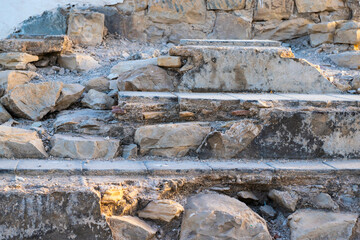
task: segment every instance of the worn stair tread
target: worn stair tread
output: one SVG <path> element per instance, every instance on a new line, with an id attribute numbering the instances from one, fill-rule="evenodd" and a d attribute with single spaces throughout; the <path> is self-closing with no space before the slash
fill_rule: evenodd
<path id="1" fill-rule="evenodd" d="M 352 172 L 358 174 L 360 173 L 360 159 L 346 160 L 317 159 L 312 161 L 296 160 L 278 161 L 280 160 L 240 160 L 234 159 L 227 161 L 212 160 L 202 161 L 195 159 L 175 160 L 163 159 L 159 158 L 154 160 L 140 159 L 136 161 L 123 160 L 123 159 L 109 161 L 97 160 L 89 160 L 85 161 L 79 160 L 49 160 L 27 159 L 16 160 L 4 159 L 0 159 L 0 174 L 35 175 L 49 175 L 53 174 L 68 175 L 150 175 L 167 175 L 193 173 L 204 173 L 233 171 L 238 172 L 283 171 L 316 172 L 324 172 L 339 171 Z"/>

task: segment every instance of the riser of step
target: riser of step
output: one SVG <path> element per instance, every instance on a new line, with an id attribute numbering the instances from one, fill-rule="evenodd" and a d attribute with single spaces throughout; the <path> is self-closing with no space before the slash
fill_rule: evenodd
<path id="1" fill-rule="evenodd" d="M 149 123 L 157 123 L 187 121 L 224 121 L 237 120 L 249 117 L 256 117 L 261 109 L 276 109 L 280 108 L 293 109 L 293 111 L 332 111 L 335 109 L 347 109 L 356 112 L 360 106 L 360 96 L 354 95 L 332 94 L 325 95 L 311 94 L 257 94 L 223 93 L 175 93 L 153 92 L 119 92 L 118 98 L 119 104 L 113 111 L 116 117 L 122 121 L 128 121 L 148 124 Z"/>

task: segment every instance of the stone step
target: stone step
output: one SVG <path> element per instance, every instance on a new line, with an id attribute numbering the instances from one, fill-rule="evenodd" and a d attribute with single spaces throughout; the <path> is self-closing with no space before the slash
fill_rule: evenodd
<path id="1" fill-rule="evenodd" d="M 326 78 L 318 67 L 311 64 L 303 59 L 297 59 L 289 48 L 281 47 L 279 42 L 273 41 L 241 40 L 181 40 L 181 46 L 174 47 L 168 52 L 173 56 L 179 56 L 186 60 L 186 64 L 180 69 L 181 75 L 179 83 L 177 87 L 178 91 L 199 92 L 239 92 L 243 91 L 258 92 L 268 92 L 272 91 L 279 92 L 314 93 L 337 93 L 342 92 Z"/>
<path id="2" fill-rule="evenodd" d="M 267 94 L 263 93 L 259 94 L 243 93 L 180 93 L 158 92 L 133 92 L 118 92 L 118 99 L 119 105 L 113 109 L 115 116 L 122 121 L 128 121 L 142 123 L 157 123 L 187 121 L 225 121 L 241 119 L 258 115 L 261 109 L 276 110 L 280 108 L 295 111 L 307 111 L 311 110 L 332 111 L 339 109 L 351 109 L 354 111 L 360 110 L 360 96 L 348 94 L 303 94 L 285 93 Z"/>
<path id="3" fill-rule="evenodd" d="M 343 174 L 350 175 L 358 175 L 360 172 L 360 160 L 356 159 L 352 160 L 332 160 L 328 159 L 308 161 L 300 160 L 277 161 L 265 160 L 240 160 L 222 161 L 210 160 L 206 161 L 192 160 L 172 160 L 164 158 L 165 159 L 152 159 L 150 160 L 142 159 L 135 161 L 123 160 L 113 161 L 91 160 L 52 160 L 22 159 L 18 160 L 0 159 L 0 175 L 15 174 L 19 176 L 39 176 L 64 175 L 103 176 L 127 176 L 131 175 L 136 176 L 161 176 L 182 175 L 186 176 L 188 174 L 197 175 L 232 172 L 233 173 L 249 173 L 260 174 L 268 173 L 272 175 L 297 173 L 310 174 L 314 172 L 324 174 L 332 174 L 336 173 L 338 177 Z"/>
<path id="4" fill-rule="evenodd" d="M 327 94 L 322 95 L 310 94 L 247 94 L 213 93 L 164 93 L 142 92 L 119 92 L 119 105 L 113 111 L 120 122 L 136 122 L 146 126 L 137 126 L 134 137 L 134 142 L 139 146 L 141 155 L 150 155 L 170 157 L 182 157 L 190 154 L 202 158 L 211 158 L 230 159 L 234 158 L 267 159 L 299 158 L 304 159 L 327 158 L 360 158 L 359 135 L 360 127 L 360 117 L 359 95 L 349 95 Z"/>

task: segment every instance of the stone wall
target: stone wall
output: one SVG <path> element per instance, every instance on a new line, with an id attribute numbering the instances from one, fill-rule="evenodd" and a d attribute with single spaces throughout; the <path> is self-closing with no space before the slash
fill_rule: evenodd
<path id="1" fill-rule="evenodd" d="M 240 1 L 210 0 L 183 1 L 179 0 L 124 0 L 123 3 L 90 7 L 90 10 L 104 13 L 106 17 L 105 23 L 110 33 L 117 33 L 131 40 L 138 40 L 152 42 L 172 42 L 176 43 L 182 38 L 249 39 L 261 39 L 284 40 L 300 37 L 308 34 L 308 24 L 328 22 L 342 20 L 360 20 L 360 4 L 352 0 L 334 0 L 330 1 L 324 0 L 317 1 L 299 0 L 244 0 Z M 59 13 L 64 14 L 72 10 L 70 7 L 61 11 L 49 13 L 52 17 L 47 16 L 47 22 L 52 21 Z M 37 24 L 34 17 L 26 22 L 25 27 L 32 24 Z M 0 37 L 4 36 L 4 30 L 0 28 Z M 29 29 L 25 31 L 19 31 L 30 35 Z M 82 5 L 75 8 L 84 8 Z M 52 34 L 55 32 L 49 32 L 45 34 Z M 34 11 L 34 15 L 40 13 Z M 86 1 L 91 5 L 91 1 Z"/>

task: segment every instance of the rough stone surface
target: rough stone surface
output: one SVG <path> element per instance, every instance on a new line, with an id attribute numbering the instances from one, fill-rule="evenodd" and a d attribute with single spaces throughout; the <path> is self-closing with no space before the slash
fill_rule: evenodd
<path id="1" fill-rule="evenodd" d="M 295 0 L 297 8 L 300 14 L 301 13 L 316 12 L 329 11 L 333 11 L 344 7 L 344 2 L 340 0 L 321 0 L 317 1 L 301 0 Z"/>
<path id="2" fill-rule="evenodd" d="M 253 122 L 254 121 L 245 120 L 240 122 L 234 123 L 229 130 L 225 131 L 225 133 L 218 132 L 214 132 L 208 135 L 205 142 L 201 147 L 200 151 L 200 155 L 204 157 L 224 158 L 226 159 L 235 157 L 251 143 L 255 137 L 257 137 L 261 131 L 261 126 Z"/>
<path id="3" fill-rule="evenodd" d="M 157 65 L 161 67 L 172 68 L 178 68 L 182 66 L 181 58 L 180 57 L 168 56 L 161 56 L 157 58 Z"/>
<path id="4" fill-rule="evenodd" d="M 79 84 L 64 84 L 62 89 L 61 92 L 59 99 L 57 100 L 55 109 L 56 111 L 60 111 L 66 109 L 72 104 L 78 100 L 79 100 L 85 89 L 85 87 Z"/>
<path id="5" fill-rule="evenodd" d="M 58 63 L 59 63 L 61 67 L 72 70 L 83 71 L 89 71 L 97 68 L 100 67 L 99 63 L 93 58 L 91 56 L 82 54 L 70 54 L 68 55 L 60 55 L 58 59 Z"/>
<path id="6" fill-rule="evenodd" d="M 207 0 L 207 9 L 210 10 L 226 10 L 224 11 L 233 10 L 237 10 L 244 9 L 245 7 L 246 1 L 244 0 L 239 0 L 241 1 L 235 0 Z"/>
<path id="7" fill-rule="evenodd" d="M 10 127 L 4 126 L 0 126 L 0 145 L 1 147 L 0 156 L 4 158 L 46 158 L 47 154 L 45 150 L 41 139 L 37 135 L 36 131 L 32 131 L 19 128 Z"/>
<path id="8" fill-rule="evenodd" d="M 86 107 L 97 110 L 104 110 L 111 109 L 112 107 L 115 103 L 114 99 L 107 95 L 107 94 L 100 92 L 97 91 L 93 89 L 91 89 L 84 97 L 82 100 L 82 104 Z"/>
<path id="9" fill-rule="evenodd" d="M 149 4 L 148 15 L 153 22 L 169 24 L 184 22 L 192 24 L 200 24 L 205 23 L 206 15 L 206 8 L 205 1 L 200 0 L 188 1 L 177 0 L 171 1 L 149 0 Z"/>
<path id="10" fill-rule="evenodd" d="M 345 67 L 353 69 L 359 69 L 360 65 L 360 53 L 357 51 L 348 51 L 350 52 L 345 52 L 337 54 L 333 54 L 328 57 L 333 61 L 333 62 L 342 67 Z"/>
<path id="11" fill-rule="evenodd" d="M 125 159 L 129 159 L 136 158 L 138 153 L 138 146 L 135 144 L 129 144 L 131 145 L 127 145 L 123 147 L 123 152 L 122 157 Z"/>
<path id="12" fill-rule="evenodd" d="M 335 32 L 334 41 L 334 43 L 354 44 L 359 44 L 360 42 L 360 30 L 358 29 L 354 29 L 342 30 L 340 29 Z"/>
<path id="13" fill-rule="evenodd" d="M 135 137 L 135 141 L 140 147 L 140 153 L 144 155 L 145 154 L 156 155 L 158 156 L 177 157 L 185 156 L 190 150 L 195 150 L 201 143 L 205 137 L 210 131 L 210 127 L 199 123 L 181 123 L 177 124 L 165 124 L 146 126 L 141 127 L 136 130 Z"/>
<path id="14" fill-rule="evenodd" d="M 321 193 L 317 195 L 313 198 L 313 200 L 314 206 L 317 208 L 324 209 L 328 209 L 335 210 L 339 208 L 339 205 L 335 202 L 334 202 L 329 194 L 325 193 Z"/>
<path id="15" fill-rule="evenodd" d="M 166 70 L 156 66 L 150 65 L 149 66 L 126 72 L 119 75 L 118 82 L 118 89 L 122 91 L 174 91 L 175 89 L 174 84 L 176 79 L 167 74 Z"/>
<path id="16" fill-rule="evenodd" d="M 275 20 L 267 22 L 255 22 L 254 27 L 254 39 L 263 39 L 280 40 L 280 41 L 297 38 L 303 36 L 307 35 L 307 28 L 308 24 L 314 23 L 311 20 L 303 18 L 298 18 L 282 21 L 277 21 Z"/>
<path id="17" fill-rule="evenodd" d="M 21 85 L 17 86 L 0 100 L 2 103 L 11 114 L 17 117 L 20 117 L 36 121 L 42 119 L 45 115 L 51 111 L 53 111 L 60 96 L 64 85 L 60 82 L 47 82 L 35 84 L 31 83 L 25 85 Z"/>
<path id="18" fill-rule="evenodd" d="M 327 22 L 314 24 L 309 24 L 308 27 L 308 31 L 310 34 L 321 33 L 331 33 L 335 32 L 336 28 L 338 23 L 335 21 L 331 22 Z"/>
<path id="19" fill-rule="evenodd" d="M 85 86 L 85 90 L 88 91 L 91 89 L 93 89 L 100 92 L 106 92 L 110 90 L 109 85 L 110 87 L 110 83 L 108 79 L 104 77 L 97 77 L 99 78 L 94 78 L 89 80 L 86 84 Z"/>
<path id="20" fill-rule="evenodd" d="M 5 53 L 0 53 L 0 65 L 1 65 L 7 69 L 23 70 L 27 69 L 27 64 L 31 62 L 39 61 L 39 57 L 25 53 L 17 52 L 7 52 Z"/>
<path id="21" fill-rule="evenodd" d="M 183 206 L 175 201 L 165 199 L 163 200 L 158 200 L 150 202 L 144 209 L 139 212 L 138 213 L 139 217 L 144 218 L 152 219 L 156 220 L 160 220 L 164 221 L 169 222 L 176 217 L 179 217 L 180 215 L 184 210 Z"/>
<path id="22" fill-rule="evenodd" d="M 291 240 L 310 239 L 351 239 L 353 232 L 354 227 L 357 221 L 358 214 L 348 213 L 335 213 L 319 211 L 311 210 L 299 210 L 293 214 L 289 216 L 289 223 L 291 230 Z"/>
<path id="23" fill-rule="evenodd" d="M 261 206 L 259 209 L 261 213 L 262 216 L 270 218 L 274 218 L 276 215 L 277 214 L 275 210 L 269 205 L 264 205 L 266 206 Z"/>
<path id="24" fill-rule="evenodd" d="M 2 124 L 6 122 L 12 118 L 11 116 L 1 104 L 0 107 L 0 124 Z"/>
<path id="25" fill-rule="evenodd" d="M 104 14 L 93 12 L 73 12 L 69 14 L 68 24 L 68 28 L 67 33 L 72 41 L 76 44 L 92 45 L 96 45 L 101 43 L 102 41 L 104 29 L 104 24 L 105 18 Z"/>
<path id="26" fill-rule="evenodd" d="M 0 93 L 1 91 L 0 96 L 2 96 L 6 93 L 7 93 L 11 90 L 18 85 L 22 85 L 29 82 L 30 81 L 37 75 L 35 72 L 27 71 L 13 71 L 9 70 L 7 71 L 0 71 L 0 89 L 1 87 Z"/>
<path id="27" fill-rule="evenodd" d="M 272 20 L 276 19 L 280 20 L 285 19 L 289 19 L 289 18 L 293 12 L 294 6 L 294 1 L 292 0 L 264 0 L 262 1 L 258 1 L 254 16 L 254 20 L 261 20 L 259 21 L 268 20 Z"/>
<path id="28" fill-rule="evenodd" d="M 179 46 L 171 49 L 169 54 L 188 57 L 188 64 L 181 69 L 185 72 L 180 81 L 179 89 L 182 91 L 206 92 L 214 92 L 225 91 L 229 92 L 244 91 L 270 91 L 285 92 L 314 93 L 339 92 L 339 90 L 327 80 L 317 68 L 306 61 L 302 59 L 293 58 L 293 54 L 289 49 L 281 48 L 244 47 L 194 46 Z M 192 52 L 192 55 L 188 56 L 187 52 Z M 288 72 L 292 72 L 289 76 Z"/>
<path id="29" fill-rule="evenodd" d="M 24 52 L 30 54 L 37 55 L 41 55 L 51 53 L 55 53 L 66 52 L 70 50 L 72 45 L 70 41 L 67 36 L 62 35 L 58 36 L 46 36 L 42 38 L 31 38 L 19 39 L 15 38 L 11 39 L 5 39 L 0 41 L 0 51 L 9 52 L 13 51 L 20 52 Z"/>
<path id="30" fill-rule="evenodd" d="M 285 191 L 271 190 L 268 195 L 269 197 L 270 198 L 282 207 L 283 207 L 287 210 L 294 212 L 296 210 L 296 206 L 299 199 L 298 195 L 296 193 L 290 192 Z"/>
<path id="31" fill-rule="evenodd" d="M 22 188 L 18 189 L 14 188 L 10 189 L 2 186 L 0 193 L 1 197 L 0 208 L 1 213 L 0 220 L 0 239 L 83 239 L 94 240 L 98 239 L 107 240 L 111 240 L 111 233 L 108 227 L 105 219 L 100 212 L 100 194 L 91 187 L 80 186 L 73 185 L 79 180 L 76 178 L 72 178 L 72 184 L 62 188 L 62 182 L 58 183 L 58 186 L 45 186 L 43 182 L 31 187 Z"/>
<path id="32" fill-rule="evenodd" d="M 247 191 L 241 191 L 237 193 L 237 197 L 238 196 L 240 200 L 248 200 L 257 201 L 259 200 L 255 195 L 254 193 Z"/>
<path id="33" fill-rule="evenodd" d="M 265 239 L 270 240 L 271 238 L 267 228 L 265 220 L 263 219 L 243 203 L 233 198 L 224 195 L 214 194 L 200 194 L 193 197 L 189 198 L 185 208 L 185 212 L 181 228 L 180 240 L 203 239 L 253 239 Z"/>
<path id="34" fill-rule="evenodd" d="M 107 220 L 112 230 L 113 238 L 115 240 L 140 240 L 140 239 L 144 240 L 148 240 L 153 239 L 157 231 L 149 225 L 147 223 L 136 217 L 129 216 L 125 216 L 117 217 L 119 216 L 114 216 L 107 219 Z"/>
<path id="35" fill-rule="evenodd" d="M 111 159 L 117 157 L 119 152 L 120 141 L 113 139 L 109 139 L 97 137 L 84 136 L 78 137 L 74 137 L 67 135 L 63 135 L 57 134 L 52 137 L 51 142 L 52 148 L 50 152 L 51 155 L 57 157 L 76 159 L 95 159 L 99 158 L 106 159 Z"/>
<path id="36" fill-rule="evenodd" d="M 122 2 L 124 3 L 118 3 L 116 6 L 116 7 L 120 12 L 127 13 L 132 13 L 144 10 L 147 8 L 149 0 L 129 0 L 127 1 Z"/>
<path id="37" fill-rule="evenodd" d="M 333 43 L 334 38 L 334 34 L 332 33 L 317 33 L 315 34 L 310 34 L 310 43 L 312 47 L 316 47 L 322 44 L 327 43 Z"/>
<path id="38" fill-rule="evenodd" d="M 152 59 L 138 60 L 130 61 L 126 61 L 120 62 L 111 69 L 111 74 L 118 76 L 123 73 L 133 70 L 136 70 L 140 68 L 146 67 L 150 65 L 157 65 L 157 58 L 150 58 Z"/>
<path id="39" fill-rule="evenodd" d="M 232 14 L 224 12 L 218 12 L 216 15 L 216 19 L 214 28 L 212 33 L 210 34 L 209 34 L 208 38 L 223 39 L 250 39 L 251 37 L 251 26 L 252 28 L 251 20 L 241 16 L 236 16 Z"/>

